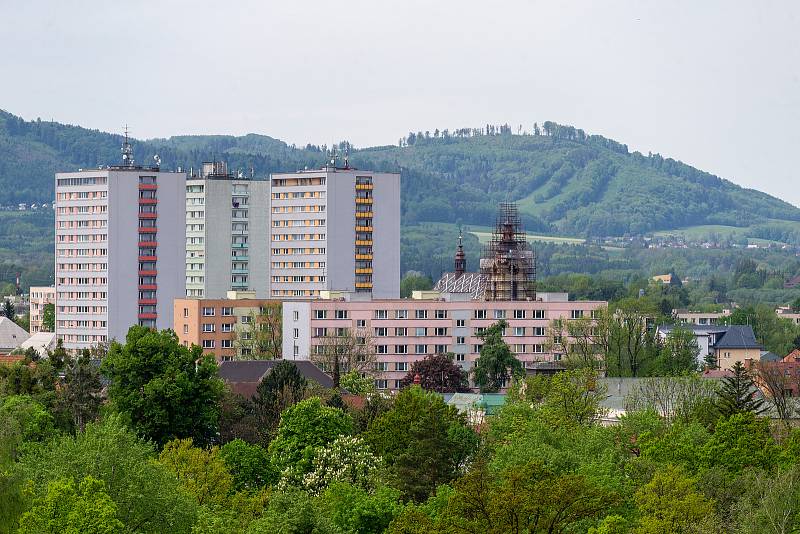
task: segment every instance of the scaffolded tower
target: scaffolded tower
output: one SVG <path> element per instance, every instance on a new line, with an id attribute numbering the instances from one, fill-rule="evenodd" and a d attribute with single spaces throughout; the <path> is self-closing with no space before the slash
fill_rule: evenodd
<path id="1" fill-rule="evenodd" d="M 536 272 L 534 252 L 526 240 L 526 234 L 522 226 L 515 203 L 500 203 L 500 210 L 491 241 L 484 247 L 480 264 L 480 271 L 486 280 L 484 300 L 496 301 L 501 300 L 536 300 Z"/>

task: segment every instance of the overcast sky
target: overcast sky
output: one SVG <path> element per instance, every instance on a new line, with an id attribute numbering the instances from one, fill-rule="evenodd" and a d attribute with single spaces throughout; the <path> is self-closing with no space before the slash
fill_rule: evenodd
<path id="1" fill-rule="evenodd" d="M 643 152 L 657 151 L 746 186 L 760 189 L 800 205 L 798 161 L 800 153 L 800 3 L 796 1 L 519 1 L 365 1 L 361 2 L 249 1 L 72 1 L 0 0 L 0 107 L 30 120 L 39 117 L 119 133 L 127 122 L 136 138 L 206 133 L 232 134 L 263 133 L 296 144 L 322 144 L 347 138 L 357 146 L 394 143 L 407 132 L 505 123 L 530 129 L 534 121 L 554 120 L 613 138 Z"/>

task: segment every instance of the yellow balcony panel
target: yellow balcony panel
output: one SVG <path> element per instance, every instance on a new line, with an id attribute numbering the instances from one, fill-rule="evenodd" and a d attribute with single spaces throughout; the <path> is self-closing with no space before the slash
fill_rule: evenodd
<path id="1" fill-rule="evenodd" d="M 356 282 L 355 287 L 358 288 L 372 288 L 372 283 L 370 282 Z"/>
<path id="2" fill-rule="evenodd" d="M 371 198 L 357 198 L 355 199 L 357 204 L 371 204 L 373 203 L 373 199 Z"/>
<path id="3" fill-rule="evenodd" d="M 372 274 L 373 270 L 372 268 L 358 268 L 354 270 L 356 274 Z"/>
<path id="4" fill-rule="evenodd" d="M 373 190 L 373 184 L 356 184 L 355 188 L 357 189 L 355 190 Z"/>
<path id="5" fill-rule="evenodd" d="M 371 211 L 369 212 L 356 212 L 356 218 L 372 218 L 373 216 L 373 212 Z"/>
<path id="6" fill-rule="evenodd" d="M 371 254 L 356 254 L 355 257 L 355 259 L 360 260 L 371 260 L 373 259 L 373 255 Z"/>
<path id="7" fill-rule="evenodd" d="M 371 226 L 356 226 L 355 229 L 355 231 L 360 232 L 371 232 L 373 231 L 373 227 Z"/>
<path id="8" fill-rule="evenodd" d="M 373 241 L 371 240 L 356 240 L 355 243 L 358 246 L 371 246 L 373 243 Z"/>

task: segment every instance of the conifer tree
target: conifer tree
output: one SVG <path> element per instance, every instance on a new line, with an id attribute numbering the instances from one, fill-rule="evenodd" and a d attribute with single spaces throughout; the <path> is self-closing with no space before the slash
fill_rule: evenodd
<path id="1" fill-rule="evenodd" d="M 735 414 L 751 412 L 758 415 L 765 411 L 764 400 L 755 397 L 757 389 L 752 378 L 741 362 L 737 361 L 732 368 L 733 374 L 724 378 L 718 396 L 716 405 L 719 412 L 724 418 Z"/>

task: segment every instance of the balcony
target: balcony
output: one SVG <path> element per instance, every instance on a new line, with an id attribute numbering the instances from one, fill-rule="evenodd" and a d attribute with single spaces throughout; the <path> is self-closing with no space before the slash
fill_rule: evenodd
<path id="1" fill-rule="evenodd" d="M 155 198 L 139 198 L 138 201 L 139 201 L 139 205 L 146 205 L 157 204 L 158 200 Z"/>
<path id="2" fill-rule="evenodd" d="M 355 214 L 356 218 L 371 218 L 373 217 L 373 213 L 374 212 L 371 211 L 367 212 L 356 212 Z"/>
<path id="3" fill-rule="evenodd" d="M 157 319 L 157 313 L 141 313 L 139 314 L 138 315 L 138 319 Z"/>
<path id="4" fill-rule="evenodd" d="M 141 248 L 153 248 L 157 247 L 157 241 L 139 241 L 138 243 L 138 247 Z"/>
<path id="5" fill-rule="evenodd" d="M 142 262 L 147 261 L 157 261 L 157 256 L 147 256 L 142 255 L 138 256 L 138 261 Z"/>
<path id="6" fill-rule="evenodd" d="M 138 215 L 139 219 L 156 219 L 157 217 L 157 213 L 141 213 L 141 211 Z"/>
<path id="7" fill-rule="evenodd" d="M 153 291 L 157 290 L 157 284 L 141 284 L 139 285 L 138 286 L 138 290 L 153 290 Z"/>
<path id="8" fill-rule="evenodd" d="M 356 274 L 371 274 L 373 273 L 373 269 L 371 268 L 356 268 L 355 271 Z"/>
<path id="9" fill-rule="evenodd" d="M 371 204 L 373 203 L 373 199 L 371 198 L 356 198 L 356 204 Z"/>
<path id="10" fill-rule="evenodd" d="M 371 240 L 356 240 L 355 242 L 356 246 L 371 246 L 373 245 L 373 241 Z"/>
<path id="11" fill-rule="evenodd" d="M 373 232 L 373 227 L 371 226 L 356 226 L 355 229 L 356 232 Z"/>
<path id="12" fill-rule="evenodd" d="M 354 287 L 361 289 L 371 289 L 373 286 L 371 282 L 356 282 Z"/>
<path id="13" fill-rule="evenodd" d="M 248 244 L 246 243 L 234 243 L 231 245 L 232 249 L 244 249 L 248 248 Z"/>
<path id="14" fill-rule="evenodd" d="M 355 187 L 356 190 L 373 190 L 374 185 L 370 183 L 371 184 L 356 184 Z"/>
<path id="15" fill-rule="evenodd" d="M 145 184 L 141 183 L 137 186 L 139 190 L 157 190 L 157 184 Z"/>
<path id="16" fill-rule="evenodd" d="M 139 227 L 138 230 L 139 233 L 155 233 L 157 232 L 157 228 L 155 227 Z"/>
<path id="17" fill-rule="evenodd" d="M 157 299 L 139 299 L 138 301 L 138 305 L 156 305 L 157 303 Z"/>
<path id="18" fill-rule="evenodd" d="M 245 268 L 246 269 L 231 269 L 231 273 L 234 274 L 247 274 L 249 273 L 249 269 Z"/>
<path id="19" fill-rule="evenodd" d="M 355 257 L 355 259 L 360 260 L 371 260 L 373 259 L 373 255 L 371 254 L 356 254 Z"/>

